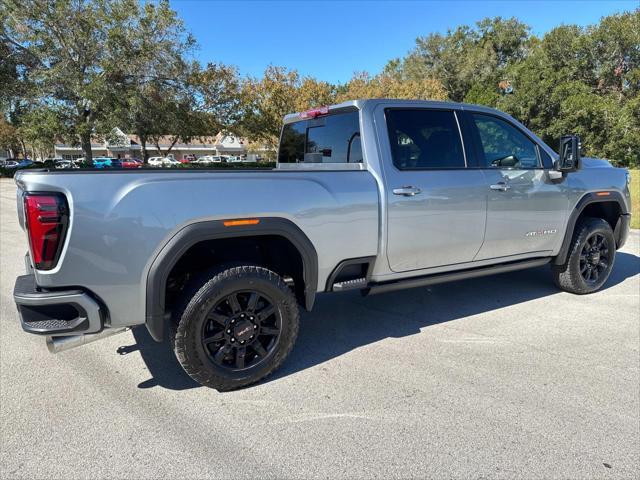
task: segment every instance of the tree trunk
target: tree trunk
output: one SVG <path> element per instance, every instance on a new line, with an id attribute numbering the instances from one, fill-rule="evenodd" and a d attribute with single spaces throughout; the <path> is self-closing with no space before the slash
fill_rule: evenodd
<path id="1" fill-rule="evenodd" d="M 81 136 L 81 145 L 85 158 L 85 162 L 91 165 L 93 160 L 91 146 L 91 133 L 83 133 Z"/>
<path id="2" fill-rule="evenodd" d="M 165 156 L 168 156 L 177 142 L 178 141 L 178 137 L 174 137 L 171 144 L 168 149 Z"/>
<path id="3" fill-rule="evenodd" d="M 140 132 L 138 132 L 138 138 L 139 138 L 142 151 L 142 158 L 144 165 L 148 164 L 149 153 L 146 147 L 147 142 L 147 138 L 145 134 L 140 134 Z"/>

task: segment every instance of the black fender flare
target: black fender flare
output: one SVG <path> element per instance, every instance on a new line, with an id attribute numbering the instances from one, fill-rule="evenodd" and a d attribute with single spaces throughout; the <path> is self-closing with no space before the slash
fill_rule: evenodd
<path id="1" fill-rule="evenodd" d="M 611 190 L 604 190 L 602 191 L 588 193 L 582 196 L 570 214 L 560 251 L 553 261 L 553 265 L 562 265 L 566 262 L 577 221 L 581 214 L 587 206 L 594 203 L 615 202 L 619 204 L 622 216 L 630 214 L 627 210 L 624 198 L 620 192 Z"/>
<path id="2" fill-rule="evenodd" d="M 167 279 L 172 269 L 180 258 L 193 246 L 202 241 L 226 238 L 272 235 L 282 236 L 291 242 L 298 251 L 302 259 L 303 267 L 305 309 L 311 310 L 313 306 L 317 289 L 318 275 L 318 257 L 314 246 L 307 236 L 299 227 L 289 220 L 277 217 L 259 217 L 259 223 L 253 225 L 225 226 L 223 220 L 217 220 L 197 222 L 185 226 L 166 242 L 153 261 L 148 271 L 146 285 L 145 322 L 151 336 L 157 341 L 162 341 L 165 337 L 167 319 L 165 315 L 165 293 Z"/>

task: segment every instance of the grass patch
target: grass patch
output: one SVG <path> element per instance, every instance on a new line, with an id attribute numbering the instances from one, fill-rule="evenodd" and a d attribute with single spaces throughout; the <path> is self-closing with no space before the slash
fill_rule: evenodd
<path id="1" fill-rule="evenodd" d="M 632 207 L 631 228 L 640 229 L 640 169 L 633 169 L 635 170 L 630 170 L 631 174 L 631 182 L 630 187 L 632 203 Z"/>

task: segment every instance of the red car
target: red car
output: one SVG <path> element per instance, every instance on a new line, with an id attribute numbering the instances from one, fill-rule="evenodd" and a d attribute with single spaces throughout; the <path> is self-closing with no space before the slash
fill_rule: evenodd
<path id="1" fill-rule="evenodd" d="M 135 158 L 131 158 L 127 159 L 122 159 L 121 164 L 122 168 L 142 168 L 143 164 L 144 163 L 140 160 Z"/>
<path id="2" fill-rule="evenodd" d="M 181 160 L 180 158 L 180 163 L 188 163 L 196 161 L 196 156 L 192 154 L 186 154 L 188 155 L 184 155 Z"/>

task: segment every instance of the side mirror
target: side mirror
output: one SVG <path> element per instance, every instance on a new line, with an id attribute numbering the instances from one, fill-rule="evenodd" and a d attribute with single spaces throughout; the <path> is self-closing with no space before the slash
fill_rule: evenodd
<path id="1" fill-rule="evenodd" d="M 575 135 L 565 135 L 560 138 L 560 146 L 559 159 L 555 164 L 555 169 L 563 173 L 574 172 L 580 168 L 580 138 Z"/>

